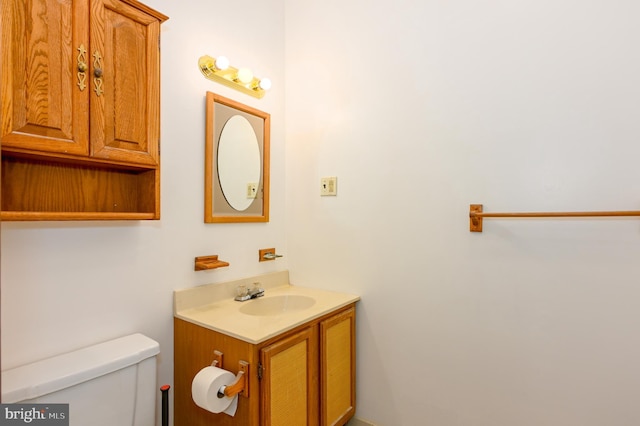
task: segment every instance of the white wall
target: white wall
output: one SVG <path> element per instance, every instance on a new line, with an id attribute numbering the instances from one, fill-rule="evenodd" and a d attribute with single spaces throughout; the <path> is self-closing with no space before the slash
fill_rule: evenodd
<path id="1" fill-rule="evenodd" d="M 640 422 L 635 396 L 640 376 L 638 326 L 640 227 L 636 219 L 592 220 L 486 220 L 484 234 L 468 233 L 468 204 L 483 203 L 488 211 L 638 209 L 638 180 L 640 83 L 639 32 L 634 20 L 640 6 L 630 1 L 406 1 L 251 1 L 243 8 L 216 1 L 147 0 L 147 4 L 171 16 L 162 31 L 162 220 L 158 222 L 2 223 L 2 368 L 6 368 L 138 330 L 161 342 L 160 382 L 172 383 L 172 289 L 237 278 L 289 267 L 293 283 L 361 293 L 358 320 L 358 415 L 383 426 L 636 425 Z M 268 224 L 203 224 L 204 91 L 209 89 L 272 113 L 272 221 Z M 195 62 L 201 54 L 227 55 L 235 66 L 245 64 L 274 81 L 274 90 L 259 101 L 202 79 Z M 192 272 L 194 256 L 218 253 L 231 267 L 208 272 Z M 318 197 L 320 176 L 338 175 L 338 197 Z M 258 248 L 276 246 L 286 257 L 266 264 L 256 262 Z"/>
<path id="2" fill-rule="evenodd" d="M 294 283 L 361 293 L 358 318 L 358 415 L 383 426 L 605 425 L 628 426 L 640 424 L 640 410 L 636 403 L 640 371 L 640 309 L 640 223 L 635 219 L 485 220 L 483 234 L 469 233 L 468 204 L 484 203 L 486 211 L 639 210 L 640 119 L 640 30 L 636 21 L 640 5 L 633 1 L 521 0 L 338 1 L 286 0 L 286 38 L 287 240 L 291 278 Z M 319 177 L 338 175 L 338 197 L 319 197 Z"/>
<path id="3" fill-rule="evenodd" d="M 239 278 L 287 268 L 285 231 L 284 68 L 284 15 L 282 2 L 278 0 L 244 2 L 247 8 L 233 7 L 222 1 L 193 1 L 149 0 L 145 3 L 171 17 L 162 27 L 162 114 L 162 216 L 159 222 L 86 222 L 2 223 L 2 365 L 4 369 L 133 332 L 145 333 L 161 343 L 159 383 L 173 383 L 173 352 L 172 293 L 174 289 Z M 270 113 L 272 117 L 271 150 L 271 221 L 266 224 L 203 224 L 205 92 L 209 90 Z M 206 53 L 212 56 L 226 55 L 234 66 L 248 66 L 259 76 L 269 76 L 273 82 L 273 90 L 260 100 L 206 80 L 197 68 L 198 58 Z M 193 271 L 194 257 L 217 254 L 231 265 L 227 268 L 198 272 Z M 275 246 L 285 257 L 274 262 L 258 263 L 258 249 Z"/>

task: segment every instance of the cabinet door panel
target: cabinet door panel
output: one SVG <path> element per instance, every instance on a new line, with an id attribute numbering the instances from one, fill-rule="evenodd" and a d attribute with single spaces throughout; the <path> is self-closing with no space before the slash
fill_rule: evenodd
<path id="1" fill-rule="evenodd" d="M 315 327 L 311 327 L 268 346 L 261 351 L 261 361 L 264 368 L 264 373 L 261 385 L 262 407 L 262 426 L 307 426 L 317 425 L 318 416 L 317 411 L 317 332 Z"/>
<path id="2" fill-rule="evenodd" d="M 355 309 L 352 308 L 320 323 L 321 347 L 321 424 L 324 426 L 345 424 L 355 413 Z"/>
<path id="3" fill-rule="evenodd" d="M 80 46 L 87 48 L 89 39 L 87 1 L 23 0 L 2 0 L 1 46 L 2 50 L 0 77 L 2 93 L 1 140 L 3 146 L 82 155 L 88 155 L 88 107 L 89 89 L 85 86 L 88 72 L 80 73 L 79 62 L 87 63 L 87 55 Z"/>
<path id="4" fill-rule="evenodd" d="M 115 0 L 95 0 L 92 4 L 92 54 L 99 52 L 101 60 L 92 64 L 92 80 L 96 78 L 95 73 L 98 68 L 101 75 L 94 85 L 91 95 L 91 123 L 92 155 L 99 158 L 153 165 L 158 164 L 159 154 L 158 144 L 159 136 L 159 30 L 160 22 L 155 18 L 122 2 Z M 95 84 L 104 92 L 97 91 Z"/>

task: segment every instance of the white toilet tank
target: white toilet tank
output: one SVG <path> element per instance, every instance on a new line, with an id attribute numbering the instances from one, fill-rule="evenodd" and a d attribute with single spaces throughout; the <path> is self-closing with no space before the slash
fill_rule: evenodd
<path id="1" fill-rule="evenodd" d="M 141 334 L 134 334 L 8 370 L 2 372 L 2 403 L 69 403 L 69 426 L 151 426 L 155 425 L 155 403 L 158 392 L 156 388 L 156 357 L 159 352 L 159 343 Z"/>

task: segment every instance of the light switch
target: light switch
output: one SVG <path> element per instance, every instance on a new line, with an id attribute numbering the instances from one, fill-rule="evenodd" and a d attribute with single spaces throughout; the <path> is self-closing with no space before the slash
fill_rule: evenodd
<path id="1" fill-rule="evenodd" d="M 321 193 L 320 191 L 321 196 L 333 196 L 337 195 L 337 177 L 325 177 L 321 178 Z"/>
<path id="2" fill-rule="evenodd" d="M 257 196 L 257 190 L 258 184 L 256 183 L 248 183 L 247 186 L 247 199 L 255 199 Z"/>

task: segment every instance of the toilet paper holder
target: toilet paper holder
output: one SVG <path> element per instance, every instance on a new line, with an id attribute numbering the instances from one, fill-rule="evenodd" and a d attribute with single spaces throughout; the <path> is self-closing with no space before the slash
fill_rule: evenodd
<path id="1" fill-rule="evenodd" d="M 226 386 L 222 386 L 217 393 L 218 398 L 229 397 L 233 397 L 238 394 L 247 397 L 249 396 L 249 382 L 248 377 L 249 367 L 249 363 L 245 361 L 239 361 L 239 370 L 236 376 L 235 381 L 231 384 Z"/>
<path id="2" fill-rule="evenodd" d="M 249 363 L 240 359 L 239 366 L 235 381 L 231 384 L 220 388 L 217 393 L 217 398 L 232 397 L 238 394 L 245 397 L 249 397 Z M 223 369 L 223 353 L 217 350 L 214 350 L 214 358 L 211 365 Z"/>

